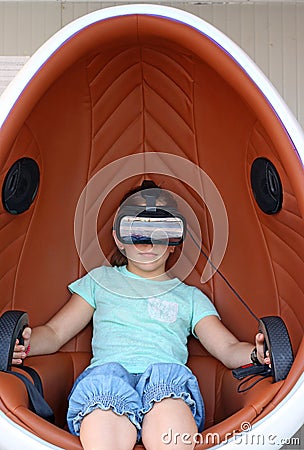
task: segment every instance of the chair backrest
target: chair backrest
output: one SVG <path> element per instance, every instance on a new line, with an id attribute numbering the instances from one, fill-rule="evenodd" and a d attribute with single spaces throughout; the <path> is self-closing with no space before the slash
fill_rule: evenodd
<path id="1" fill-rule="evenodd" d="M 164 152 L 199 166 L 212 180 L 218 190 L 226 208 L 229 223 L 228 246 L 220 269 L 258 315 L 280 314 L 287 323 L 296 352 L 302 337 L 304 280 L 302 276 L 303 236 L 303 220 L 298 208 L 293 178 L 299 177 L 298 160 L 286 133 L 267 102 L 228 55 L 200 33 L 182 24 L 160 18 L 127 16 L 92 25 L 58 50 L 33 81 L 3 127 L 1 134 L 1 182 L 13 163 L 20 157 L 27 156 L 37 161 L 41 172 L 40 187 L 34 205 L 22 215 L 11 215 L 1 209 L 1 241 L 6 243 L 0 254 L 1 309 L 17 308 L 29 311 L 33 325 L 45 322 L 68 298 L 67 284 L 81 275 L 90 267 L 82 267 L 75 245 L 73 230 L 76 206 L 82 191 L 92 177 L 99 174 L 100 192 L 105 191 L 110 176 L 115 177 L 109 168 L 113 161 L 150 152 Z M 194 187 L 181 180 L 179 163 L 174 160 L 172 165 L 159 163 L 151 178 L 181 196 L 194 211 L 201 227 L 203 246 L 208 252 L 212 249 L 215 217 L 209 211 L 213 201 L 204 177 L 200 176 L 201 193 L 194 192 Z M 197 262 L 185 279 L 206 291 L 214 301 L 225 323 L 242 339 L 252 339 L 256 324 L 217 275 L 201 285 L 200 277 L 207 262 L 200 255 Z M 250 169 L 255 157 L 268 157 L 275 165 L 280 175 L 283 187 L 283 207 L 279 214 L 267 215 L 259 210 L 250 187 Z M 97 222 L 98 235 L 104 256 L 108 258 L 115 244 L 110 236 L 113 216 L 123 194 L 130 188 L 139 183 L 151 168 L 143 163 L 137 174 L 128 179 L 126 167 L 116 179 L 122 181 L 109 195 L 102 205 Z M 83 343 L 80 336 L 72 349 L 87 350 L 87 335 Z M 90 258 L 90 266 L 105 262 L 96 251 Z M 289 148 L 289 166 L 284 165 L 284 158 Z M 112 40 L 119 29 L 118 37 Z M 142 26 L 137 28 L 138 19 Z"/>

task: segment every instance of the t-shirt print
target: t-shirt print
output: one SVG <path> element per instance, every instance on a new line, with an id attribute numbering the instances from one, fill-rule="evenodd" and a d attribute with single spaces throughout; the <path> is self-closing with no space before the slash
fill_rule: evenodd
<path id="1" fill-rule="evenodd" d="M 151 297 L 148 301 L 148 309 L 149 315 L 152 319 L 167 323 L 173 323 L 177 320 L 178 308 L 178 304 L 175 302 L 169 302 L 155 297 Z"/>

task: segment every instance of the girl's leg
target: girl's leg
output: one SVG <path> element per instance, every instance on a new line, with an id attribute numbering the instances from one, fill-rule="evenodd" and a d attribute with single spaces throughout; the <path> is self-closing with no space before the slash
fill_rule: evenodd
<path id="1" fill-rule="evenodd" d="M 171 449 L 178 450 L 187 449 L 189 450 L 194 448 L 195 442 L 194 436 L 197 432 L 197 427 L 189 406 L 181 399 L 166 398 L 158 403 L 155 403 L 152 409 L 144 417 L 142 428 L 142 439 L 146 450 L 152 450 Z"/>
<path id="2" fill-rule="evenodd" d="M 137 429 L 128 418 L 127 416 L 123 415 L 121 416 L 116 414 L 111 410 L 107 410 L 95 409 L 84 418 L 81 424 L 80 431 L 80 438 L 82 445 L 85 450 L 132 450 L 136 442 L 137 436 Z"/>

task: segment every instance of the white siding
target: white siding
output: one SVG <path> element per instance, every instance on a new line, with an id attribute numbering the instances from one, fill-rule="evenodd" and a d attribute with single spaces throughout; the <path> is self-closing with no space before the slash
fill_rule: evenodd
<path id="1" fill-rule="evenodd" d="M 273 1 L 239 2 L 235 1 L 223 2 L 215 0 L 201 4 L 197 3 L 171 1 L 164 4 L 184 9 L 208 21 L 226 34 L 245 50 L 272 82 L 284 99 L 304 129 L 304 1 L 299 2 L 286 0 L 281 2 Z M 114 5 L 119 3 L 94 1 L 90 2 L 74 1 L 38 1 L 34 2 L 22 1 L 0 1 L 0 55 L 25 56 L 30 55 L 49 37 L 62 27 L 76 18 L 100 8 Z M 2 78 L 0 82 L 0 93 L 5 83 Z"/>
<path id="2" fill-rule="evenodd" d="M 7 57 L 0 56 L 0 94 L 23 66 L 28 59 L 30 57 L 10 56 L 5 56 Z"/>

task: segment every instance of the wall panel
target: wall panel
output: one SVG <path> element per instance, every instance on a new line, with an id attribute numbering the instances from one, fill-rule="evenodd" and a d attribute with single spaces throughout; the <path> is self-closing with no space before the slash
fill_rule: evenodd
<path id="1" fill-rule="evenodd" d="M 303 127 L 304 125 L 304 2 L 281 1 L 255 2 L 210 2 L 204 4 L 170 1 L 162 4 L 174 6 L 197 15 L 215 26 L 226 34 L 239 45 L 253 59 L 275 86 Z M 119 4 L 114 2 L 51 1 L 47 2 L 42 1 L 28 2 L 0 1 L 0 55 L 31 55 L 43 42 L 60 28 L 77 18 L 98 9 Z"/>
<path id="2" fill-rule="evenodd" d="M 296 114 L 303 128 L 304 128 L 304 40 L 303 36 L 304 14 L 304 9 L 303 5 L 298 4 L 296 7 L 296 84 L 295 86 L 297 102 L 297 112 Z"/>
<path id="3" fill-rule="evenodd" d="M 192 13 L 206 20 L 221 30 L 245 50 L 263 71 L 280 93 L 304 129 L 304 2 L 284 1 L 229 2 L 220 2 L 196 3 L 172 1 L 164 3 L 169 6 L 174 6 Z M 59 29 L 76 18 L 98 9 L 119 4 L 119 2 L 47 1 L 30 2 L 26 1 L 0 1 L 0 56 L 25 56 L 33 54 L 37 48 Z M 6 83 L 2 79 L 1 86 Z"/>

